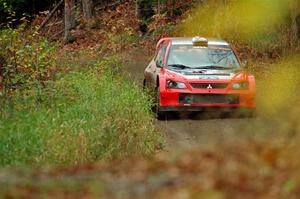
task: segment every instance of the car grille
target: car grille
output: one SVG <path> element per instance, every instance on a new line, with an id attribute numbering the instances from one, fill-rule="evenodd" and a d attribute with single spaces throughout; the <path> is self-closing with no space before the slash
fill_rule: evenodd
<path id="1" fill-rule="evenodd" d="M 179 96 L 179 103 L 184 104 L 239 104 L 239 95 L 235 94 L 192 94 L 180 93 Z"/>
<path id="2" fill-rule="evenodd" d="M 212 84 L 208 83 L 191 83 L 191 85 L 193 88 L 204 89 L 210 88 L 211 89 L 223 89 L 227 87 L 229 85 L 226 83 L 210 83 Z"/>

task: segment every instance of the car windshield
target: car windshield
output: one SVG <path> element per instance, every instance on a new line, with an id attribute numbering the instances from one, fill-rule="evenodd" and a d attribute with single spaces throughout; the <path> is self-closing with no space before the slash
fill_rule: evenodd
<path id="1" fill-rule="evenodd" d="M 189 45 L 173 45 L 170 50 L 169 56 L 168 57 L 167 68 L 174 68 L 183 70 L 184 69 L 193 69 L 197 68 L 202 69 L 200 68 L 211 69 L 233 69 L 240 68 L 240 65 L 235 54 L 232 49 L 226 46 L 225 47 L 219 46 L 200 47 Z"/>

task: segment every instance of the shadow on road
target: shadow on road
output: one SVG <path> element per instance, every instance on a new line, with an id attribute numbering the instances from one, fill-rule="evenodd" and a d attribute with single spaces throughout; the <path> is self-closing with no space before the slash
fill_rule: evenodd
<path id="1" fill-rule="evenodd" d="M 226 119 L 239 119 L 252 118 L 238 113 L 233 113 L 215 112 L 200 112 L 184 113 L 170 112 L 172 113 L 168 113 L 166 117 L 166 120 L 170 121 L 175 120 L 207 120 Z"/>

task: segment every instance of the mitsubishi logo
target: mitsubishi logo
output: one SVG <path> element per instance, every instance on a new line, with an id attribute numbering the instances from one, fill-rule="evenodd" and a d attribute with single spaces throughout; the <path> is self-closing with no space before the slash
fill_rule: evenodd
<path id="1" fill-rule="evenodd" d="M 210 83 L 207 87 L 207 89 L 213 89 L 213 88 Z"/>

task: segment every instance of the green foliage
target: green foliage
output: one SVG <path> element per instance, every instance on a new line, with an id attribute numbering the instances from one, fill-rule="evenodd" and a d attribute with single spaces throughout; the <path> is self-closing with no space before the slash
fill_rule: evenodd
<path id="1" fill-rule="evenodd" d="M 38 11 L 42 11 L 48 8 L 53 2 L 52 0 L 44 0 L 40 1 L 36 0 L 0 0 L 0 14 L 1 12 L 0 19 L 0 24 L 3 22 L 7 22 L 7 20 L 6 18 L 10 16 L 9 13 L 9 12 L 14 11 L 16 14 L 17 18 L 22 18 L 24 13 L 25 14 L 31 16 L 32 14 L 36 14 Z"/>
<path id="2" fill-rule="evenodd" d="M 12 6 L 15 8 L 19 8 L 30 2 L 30 0 L 0 0 L 1 5 L 2 4 L 5 4 L 11 7 Z"/>
<path id="3" fill-rule="evenodd" d="M 138 86 L 120 75 L 120 70 L 114 66 L 120 67 L 122 63 L 115 57 L 97 63 L 86 71 L 72 71 L 56 82 L 42 90 L 43 94 L 52 98 L 37 105 L 34 99 L 36 91 L 32 89 L 30 95 L 14 95 L 15 112 L 11 114 L 2 114 L 0 120 L 0 166 L 17 165 L 67 164 L 76 164 L 114 157 L 121 157 L 136 154 L 152 154 L 162 139 L 155 131 L 152 122 L 148 97 L 141 92 Z M 4 113 L 9 112 L 5 107 Z"/>
<path id="4" fill-rule="evenodd" d="M 54 60 L 53 58 L 56 51 L 56 46 L 49 43 L 46 39 L 38 37 L 38 33 L 33 30 L 31 31 L 24 31 L 23 25 L 17 29 L 8 28 L 0 31 L 0 56 L 3 60 L 2 69 L 2 82 L 0 80 L 0 84 L 2 83 L 3 87 L 2 94 L 6 96 L 10 94 L 13 90 L 17 89 L 21 90 L 25 92 L 32 87 L 43 87 L 47 81 L 53 78 L 51 71 L 54 66 Z"/>
<path id="5" fill-rule="evenodd" d="M 172 24 L 166 24 L 166 25 L 162 27 L 163 26 L 155 28 L 151 35 L 155 40 L 156 41 L 159 39 L 157 38 L 161 38 L 165 36 L 166 35 L 172 35 L 172 34 L 174 31 L 174 25 Z"/>
<path id="6" fill-rule="evenodd" d="M 150 101 L 147 95 L 143 94 L 137 85 L 133 84 L 122 75 L 122 64 L 118 58 L 112 57 L 98 61 L 100 54 L 96 51 L 84 50 L 75 52 L 63 53 L 57 56 L 59 51 L 56 45 L 39 36 L 35 30 L 25 30 L 23 25 L 16 29 L 8 28 L 0 31 L 0 55 L 3 59 L 1 67 L 0 82 L 1 93 L 0 98 L 1 105 L 0 110 L 0 166 L 59 164 L 76 164 L 108 158 L 128 156 L 134 154 L 152 154 L 160 143 L 161 137 L 154 129 L 150 109 Z M 125 43 L 132 42 L 137 39 L 126 32 L 118 36 L 114 36 L 111 43 L 115 43 L 117 49 Z"/>
<path id="7" fill-rule="evenodd" d="M 27 0 L 0 0 L 0 11 L 2 14 L 0 16 L 0 25 L 2 21 L 3 22 L 11 21 L 7 18 L 11 17 L 11 12 L 15 12 L 14 13 L 15 16 L 17 11 L 20 14 L 19 12 L 21 8 L 25 7 L 26 3 Z"/>
<path id="8" fill-rule="evenodd" d="M 124 33 L 116 34 L 108 34 L 109 40 L 110 41 L 109 46 L 108 45 L 110 51 L 116 52 L 120 52 L 125 49 L 129 46 L 138 42 L 139 38 L 129 30 L 127 31 L 122 32 Z"/>

